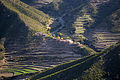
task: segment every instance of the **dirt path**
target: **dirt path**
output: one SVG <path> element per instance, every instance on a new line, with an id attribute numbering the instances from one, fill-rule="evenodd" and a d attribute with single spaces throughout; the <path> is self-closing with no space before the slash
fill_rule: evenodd
<path id="1" fill-rule="evenodd" d="M 10 77 L 14 76 L 13 73 L 0 73 L 0 77 L 4 76 L 5 77 Z"/>
<path id="2" fill-rule="evenodd" d="M 0 61 L 0 66 L 4 65 L 5 63 L 5 59 L 1 60 Z"/>

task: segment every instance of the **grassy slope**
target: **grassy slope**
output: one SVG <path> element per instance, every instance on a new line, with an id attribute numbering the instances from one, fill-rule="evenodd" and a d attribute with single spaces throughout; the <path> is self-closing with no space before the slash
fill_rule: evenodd
<path id="1" fill-rule="evenodd" d="M 24 22 L 27 27 L 34 31 L 39 31 L 47 35 L 48 34 L 50 34 L 47 30 L 46 26 L 49 22 L 49 18 L 50 20 L 49 16 L 40 11 L 33 8 L 22 2 L 18 0 L 5 0 L 1 2 L 9 9 L 13 11 L 18 14 L 19 18 Z"/>

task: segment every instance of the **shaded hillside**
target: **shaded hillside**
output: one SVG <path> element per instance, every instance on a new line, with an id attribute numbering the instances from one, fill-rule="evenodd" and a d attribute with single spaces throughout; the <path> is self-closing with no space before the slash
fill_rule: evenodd
<path id="1" fill-rule="evenodd" d="M 26 25 L 18 18 L 18 15 L 14 13 L 13 11 L 11 11 L 5 7 L 3 4 L 0 2 L 0 10 L 1 12 L 0 12 L 0 17 L 1 19 L 0 19 L 0 33 L 1 33 L 0 37 L 2 37 L 5 36 L 5 34 L 7 34 L 7 32 L 10 34 L 9 32 L 14 33 L 15 31 L 18 32 L 18 30 L 17 29 L 20 26 L 20 28 Z M 21 23 L 17 23 L 19 20 Z M 19 25 L 17 28 L 16 27 L 17 25 Z M 11 35 L 14 35 L 14 34 L 11 34 Z M 11 31 L 13 29 L 13 31 Z M 24 31 L 24 29 L 23 30 Z M 14 23 L 15 23 L 15 24 Z M 21 25 L 20 25 L 21 24 Z M 16 28 L 16 29 L 15 28 Z"/>
<path id="2" fill-rule="evenodd" d="M 1 50 L 0 54 L 0 58 L 2 56 L 3 58 L 2 54 L 3 56 L 5 52 L 5 43 L 6 39 L 13 37 L 14 38 L 19 38 L 20 35 L 23 35 L 23 37 L 26 37 L 28 32 L 27 27 L 25 27 L 25 25 L 23 21 L 19 18 L 17 14 L 5 7 L 1 1 L 0 2 L 0 12 L 1 10 L 0 15 L 0 40 L 1 38 L 0 43 L 0 52 Z"/>
<path id="3" fill-rule="evenodd" d="M 54 16 L 59 16 L 65 13 L 70 11 L 79 6 L 83 3 L 89 1 L 87 0 L 82 1 L 84 0 L 74 0 L 68 1 L 70 0 L 40 0 L 30 1 L 26 1 L 20 0 L 22 1 L 40 10 L 41 10 L 46 13 L 50 15 L 56 17 Z M 43 6 L 40 6 L 41 4 Z M 38 4 L 39 6 L 37 6 Z M 74 5 L 75 4 L 77 5 Z"/>
<path id="4" fill-rule="evenodd" d="M 92 67 L 88 69 L 90 70 L 86 70 L 82 78 L 82 80 L 89 80 L 87 79 L 92 80 L 99 80 L 97 79 L 104 80 L 119 80 L 120 78 L 120 70 L 119 72 L 120 68 L 120 64 L 119 59 L 120 61 L 120 54 L 119 56 L 120 52 L 119 54 L 120 50 L 120 44 L 117 44 L 117 45 L 113 47 L 110 49 L 109 50 L 109 51 L 99 58 L 93 65 L 94 66 L 90 66 Z M 81 80 L 79 77 L 77 80 Z"/>
<path id="5" fill-rule="evenodd" d="M 120 12 L 120 9 L 118 9 L 112 13 L 107 19 L 108 20 L 110 25 L 112 25 L 110 31 L 113 32 L 120 32 L 120 23 L 119 25 L 120 18 L 120 14 L 119 16 Z"/>
<path id="6" fill-rule="evenodd" d="M 104 4 L 100 5 L 99 4 L 98 11 L 98 15 L 97 13 L 98 17 L 97 15 L 97 21 L 100 23 L 99 21 L 101 21 L 108 16 L 109 16 L 114 13 L 114 12 L 120 8 L 120 4 L 119 6 L 120 2 L 119 0 L 110 0 Z"/>

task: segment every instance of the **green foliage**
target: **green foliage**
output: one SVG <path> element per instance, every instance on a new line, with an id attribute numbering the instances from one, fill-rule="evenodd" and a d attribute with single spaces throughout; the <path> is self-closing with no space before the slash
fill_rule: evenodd
<path id="1" fill-rule="evenodd" d="M 102 61 L 101 59 L 100 61 L 96 63 L 90 68 L 88 68 L 90 69 L 84 72 L 88 74 L 84 74 L 82 77 L 82 80 L 89 80 L 87 79 L 92 80 L 106 80 L 102 78 L 105 73 L 102 68 L 102 66 L 104 63 L 103 59 Z"/>
<path id="2" fill-rule="evenodd" d="M 26 73 L 34 73 L 39 71 L 28 69 L 22 69 L 29 72 Z"/>
<path id="3" fill-rule="evenodd" d="M 80 27 L 76 27 L 76 29 L 75 33 L 80 33 L 80 34 L 84 33 L 84 31 L 85 29 Z"/>
<path id="4" fill-rule="evenodd" d="M 26 68 L 22 69 L 18 67 L 18 69 L 12 69 L 8 71 L 14 73 L 14 76 L 17 76 L 25 74 L 35 73 L 39 71 L 36 70 L 31 68 L 25 69 Z"/>
<path id="5" fill-rule="evenodd" d="M 25 69 L 21 70 L 17 70 L 14 72 L 14 76 L 18 76 L 19 75 L 32 73 L 39 72 L 37 71 L 28 69 Z"/>
<path id="6" fill-rule="evenodd" d="M 24 73 L 18 72 L 14 72 L 15 77 L 16 76 L 21 75 Z"/>

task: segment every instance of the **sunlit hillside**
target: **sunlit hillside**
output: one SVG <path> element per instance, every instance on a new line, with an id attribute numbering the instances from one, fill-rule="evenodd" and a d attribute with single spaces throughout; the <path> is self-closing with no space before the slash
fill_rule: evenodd
<path id="1" fill-rule="evenodd" d="M 120 0 L 0 0 L 0 80 L 120 80 L 120 69 L 119 65 L 120 47 Z"/>

